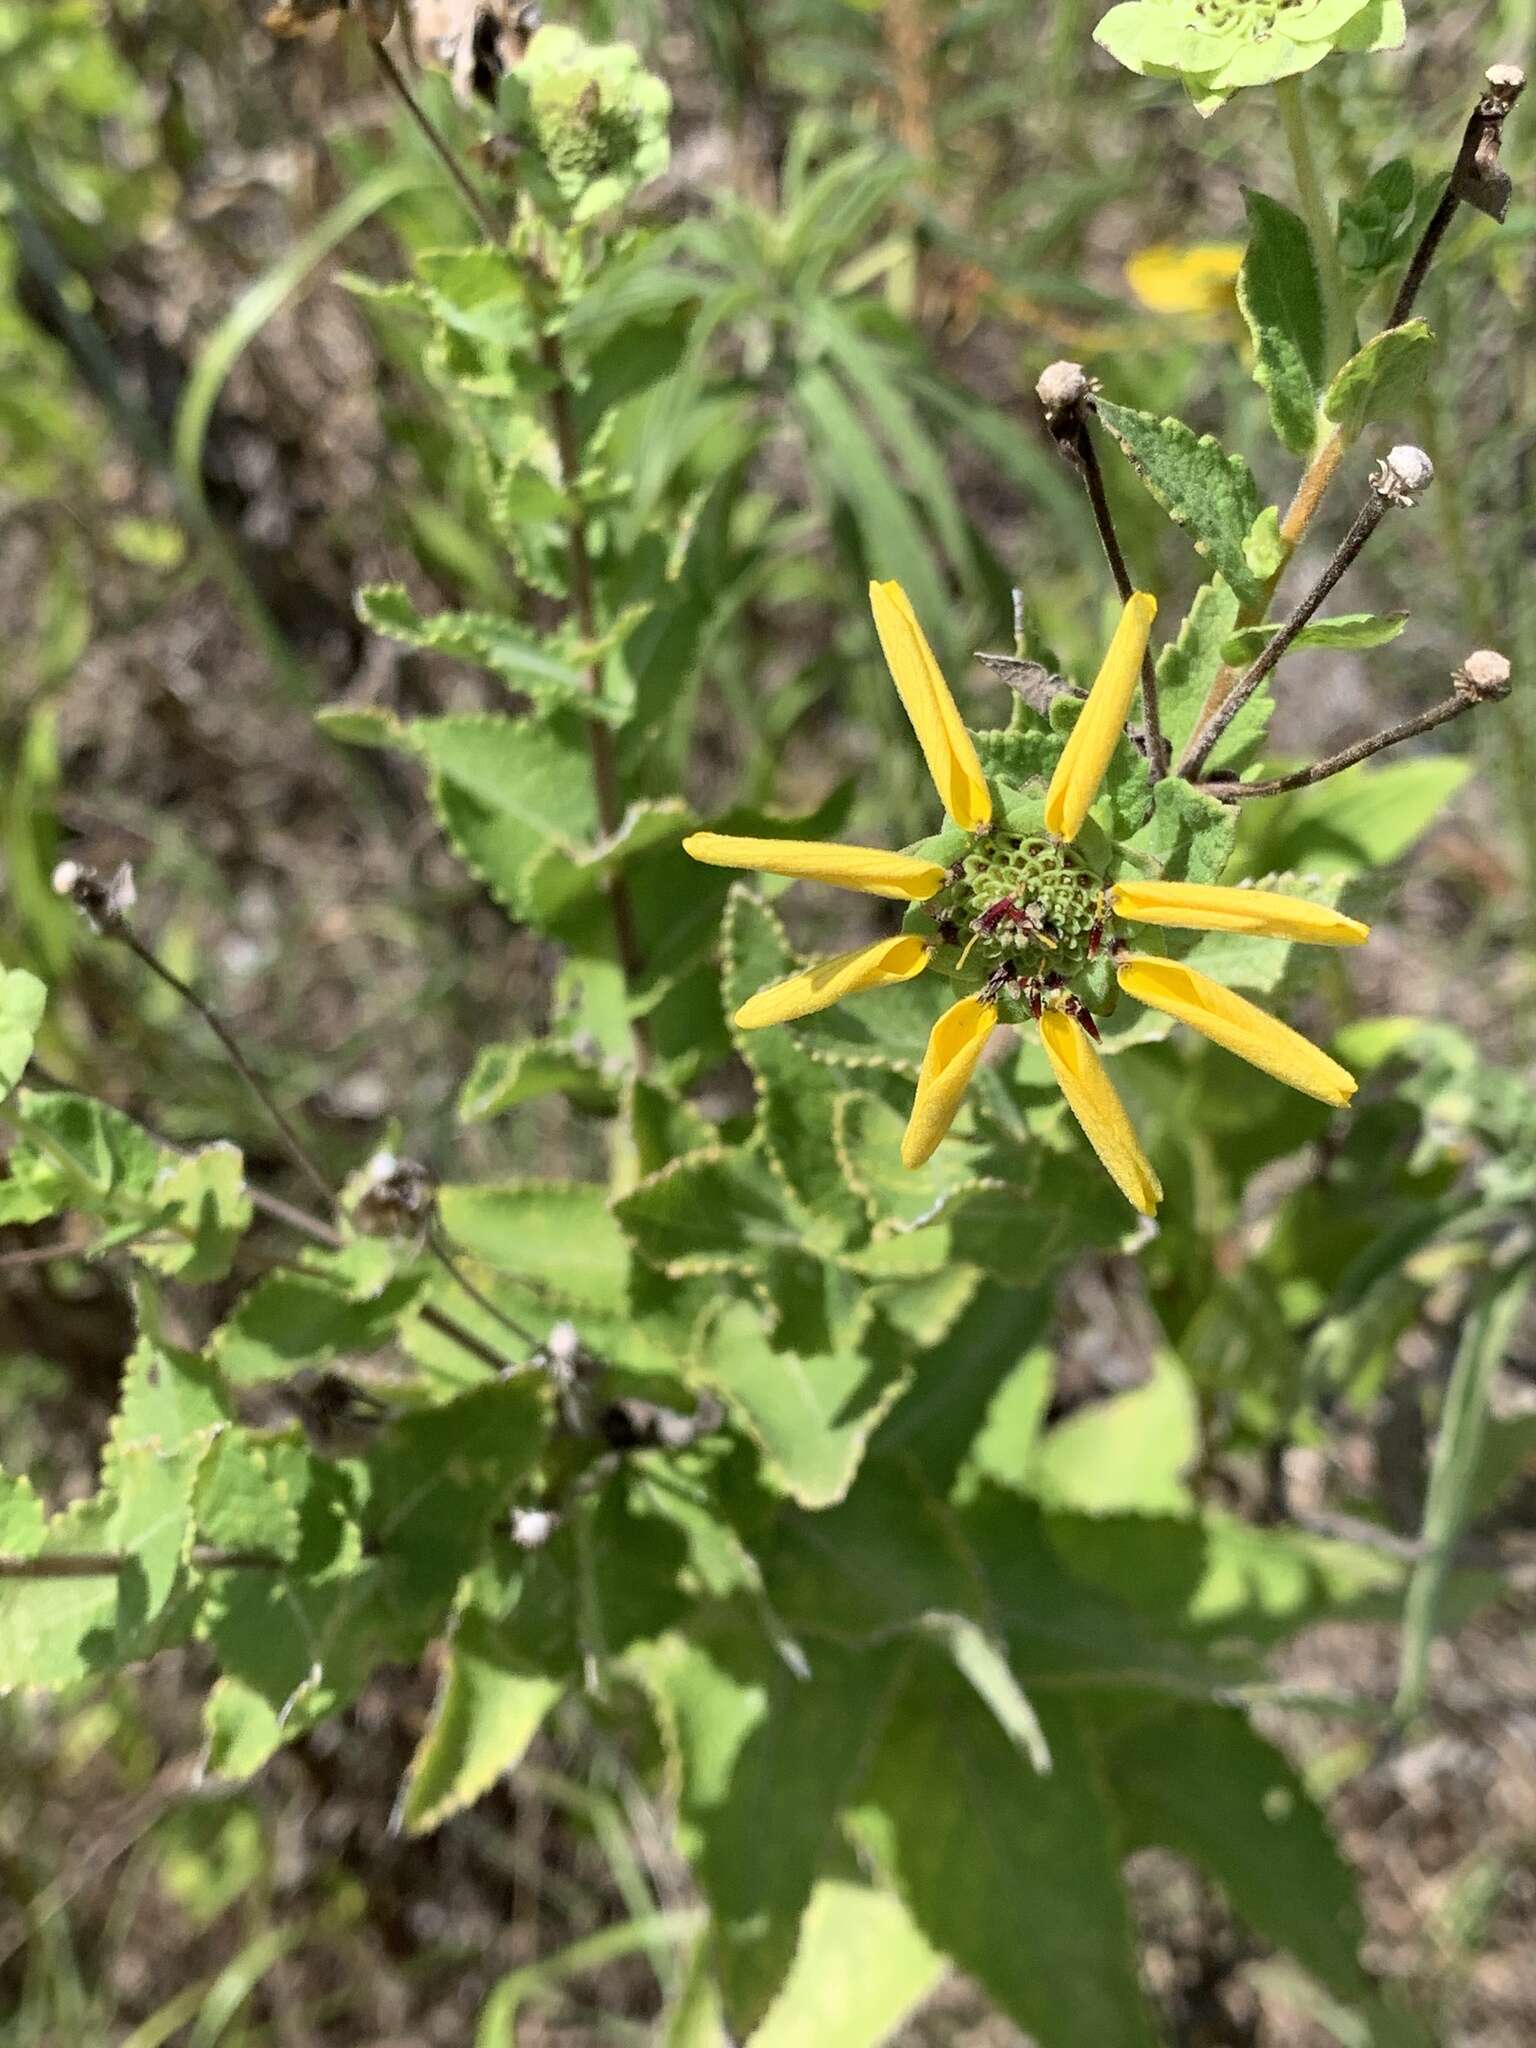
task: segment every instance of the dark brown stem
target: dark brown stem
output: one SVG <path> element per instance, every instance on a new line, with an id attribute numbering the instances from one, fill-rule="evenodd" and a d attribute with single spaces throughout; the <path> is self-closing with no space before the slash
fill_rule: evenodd
<path id="1" fill-rule="evenodd" d="M 376 64 L 388 88 L 404 108 L 448 175 L 479 228 L 494 246 L 504 247 L 505 231 L 468 177 L 456 156 L 421 106 L 407 81 L 383 44 L 369 37 L 368 44 Z"/>
<path id="2" fill-rule="evenodd" d="M 1498 161 L 1503 122 L 1523 89 L 1524 77 L 1515 67 L 1495 66 L 1487 73 L 1486 88 L 1469 118 L 1451 174 L 1407 267 L 1387 321 L 1390 328 L 1404 324 L 1411 314 L 1435 256 L 1460 204 L 1467 203 L 1501 222 L 1507 210 L 1512 183 Z"/>
<path id="3" fill-rule="evenodd" d="M 114 1576 L 134 1561 L 132 1555 L 109 1552 L 81 1553 L 24 1558 L 0 1556 L 0 1580 L 56 1580 Z M 226 1569 L 284 1571 L 286 1562 L 275 1554 L 254 1550 L 226 1549 L 208 1544 L 194 1544 L 188 1560 L 198 1570 L 209 1571 Z"/>
<path id="4" fill-rule="evenodd" d="M 1187 780 L 1195 780 L 1212 751 L 1243 706 L 1276 667 L 1299 633 L 1345 574 L 1385 514 L 1390 500 L 1374 489 L 1315 585 L 1213 712 L 1197 730 L 1176 772 Z"/>
<path id="5" fill-rule="evenodd" d="M 328 1207 L 334 1205 L 335 1195 L 331 1183 L 313 1158 L 299 1132 L 246 1059 L 237 1039 L 210 1005 L 146 945 L 123 919 L 104 927 L 104 935 L 122 944 L 154 975 L 193 1009 L 211 1030 L 235 1069 L 279 1132 L 291 1159 Z"/>
<path id="6" fill-rule="evenodd" d="M 1070 445 L 1071 456 L 1082 474 L 1100 540 L 1122 605 L 1129 599 L 1135 589 L 1118 537 L 1107 500 L 1102 471 L 1087 417 L 1080 413 L 1077 433 Z M 1143 654 L 1141 668 L 1141 692 L 1145 741 L 1151 782 L 1158 782 L 1168 771 L 1168 747 L 1161 728 L 1154 657 L 1149 647 Z"/>
<path id="7" fill-rule="evenodd" d="M 347 1239 L 330 1223 L 247 1183 L 246 1191 L 254 1209 L 328 1249 L 341 1250 Z M 514 1363 L 446 1312 L 428 1304 L 419 1310 L 419 1320 L 499 1374 Z M 34 1059 L 29 1064 L 29 1071 L 44 1087 L 84 1095 L 123 1115 L 129 1114 L 105 1097 L 62 1080 Z M 185 1150 L 136 1116 L 130 1119 L 162 1148 L 185 1156 Z"/>
<path id="8" fill-rule="evenodd" d="M 598 626 L 594 578 L 585 517 L 577 495 L 581 456 L 570 387 L 558 337 L 546 332 L 540 344 L 541 363 L 551 379 L 549 399 L 562 485 L 567 497 L 567 546 L 573 608 L 584 639 L 595 642 Z M 613 837 L 623 821 L 623 797 L 611 729 L 595 718 L 586 721 L 598 818 L 604 839 Z M 644 965 L 627 881 L 620 870 L 607 875 L 605 886 L 619 962 L 628 990 L 635 992 Z M 637 1016 L 630 1021 L 637 1068 L 643 1072 L 649 1062 L 649 1034 L 645 1019 Z M 603 687 L 600 667 L 594 659 L 587 668 L 587 691 L 596 698 Z"/>
<path id="9" fill-rule="evenodd" d="M 1213 795 L 1225 801 L 1279 795 L 1307 787 L 1343 771 L 1380 752 L 1428 732 L 1472 709 L 1477 699 L 1457 693 L 1428 710 L 1357 743 L 1309 767 L 1268 781 L 1244 783 L 1208 783 L 1202 786 Z"/>
<path id="10" fill-rule="evenodd" d="M 500 1308 L 496 1303 L 465 1275 L 450 1244 L 445 1238 L 439 1223 L 434 1219 L 428 1234 L 428 1248 L 465 1295 L 520 1342 L 536 1349 L 540 1341 L 528 1329 Z"/>

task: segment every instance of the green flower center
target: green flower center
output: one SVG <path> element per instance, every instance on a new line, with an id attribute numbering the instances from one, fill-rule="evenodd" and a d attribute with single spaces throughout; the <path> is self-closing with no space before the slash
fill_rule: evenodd
<path id="1" fill-rule="evenodd" d="M 946 886 L 926 905 L 941 941 L 998 995 L 1029 1001 L 1030 994 L 1067 985 L 1086 971 L 1102 950 L 1109 922 L 1102 882 L 1069 847 L 1043 834 L 1019 836 L 993 830 L 975 834 L 969 850 L 952 865 Z"/>

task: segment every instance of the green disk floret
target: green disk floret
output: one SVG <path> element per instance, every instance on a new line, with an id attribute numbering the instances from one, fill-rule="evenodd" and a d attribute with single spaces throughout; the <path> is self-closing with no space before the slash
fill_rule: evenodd
<path id="1" fill-rule="evenodd" d="M 1020 833 L 994 828 L 971 835 L 950 863 L 947 884 L 908 921 L 909 929 L 925 929 L 935 943 L 934 966 L 986 994 L 1011 1022 L 1038 1013 L 1041 1005 L 1068 1008 L 1075 1014 L 1105 1008 L 1109 979 L 1106 972 L 1111 924 L 1103 880 L 1074 849 L 1042 831 Z"/>

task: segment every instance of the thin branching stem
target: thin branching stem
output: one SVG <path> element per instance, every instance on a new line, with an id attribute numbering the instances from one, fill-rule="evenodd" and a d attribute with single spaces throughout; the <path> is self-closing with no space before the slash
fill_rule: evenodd
<path id="1" fill-rule="evenodd" d="M 1225 801 L 1280 795 L 1308 787 L 1352 767 L 1378 753 L 1426 733 L 1474 708 L 1475 698 L 1457 692 L 1431 708 L 1352 745 L 1308 767 L 1265 781 L 1241 783 L 1207 783 L 1202 786 L 1211 794 Z"/>
<path id="2" fill-rule="evenodd" d="M 1199 725 L 1176 772 L 1187 779 L 1196 780 L 1211 752 L 1244 705 L 1275 668 L 1298 635 L 1350 567 L 1387 511 L 1389 500 L 1374 489 L 1315 584 L 1214 711 Z"/>
<path id="3" fill-rule="evenodd" d="M 489 242 L 498 247 L 505 247 L 505 233 L 485 199 L 476 189 L 453 150 L 423 108 L 391 55 L 381 42 L 369 37 L 368 45 L 386 86 L 403 107 L 449 177 L 474 220 Z"/>
<path id="4" fill-rule="evenodd" d="M 583 638 L 590 644 L 598 638 L 598 614 L 590 543 L 579 495 L 581 452 L 572 388 L 557 335 L 546 331 L 540 341 L 540 361 L 550 380 L 548 398 L 562 486 L 567 501 L 566 530 L 572 608 Z M 490 246 L 512 261 L 505 231 L 470 180 L 451 145 L 424 110 L 401 72 L 383 45 L 369 39 L 380 72 L 436 155 Z M 595 800 L 602 836 L 610 839 L 621 826 L 625 807 L 612 733 L 598 718 L 585 720 Z M 605 878 L 604 884 L 619 965 L 631 993 L 638 987 L 643 963 L 632 899 L 626 877 L 617 869 Z M 630 1026 L 637 1070 L 645 1071 L 650 1057 L 649 1030 L 644 1018 L 636 1016 Z M 588 694 L 598 698 L 602 688 L 601 665 L 593 658 L 586 667 Z"/>
<path id="5" fill-rule="evenodd" d="M 67 1580 L 114 1576 L 136 1562 L 134 1555 L 106 1551 L 57 1554 L 33 1557 L 0 1556 L 0 1580 Z M 232 1570 L 256 1570 L 280 1572 L 287 1568 L 284 1559 L 272 1553 L 257 1550 L 230 1549 L 208 1544 L 194 1544 L 187 1561 L 199 1571 Z"/>
<path id="6" fill-rule="evenodd" d="M 125 946 L 146 968 L 196 1012 L 213 1033 L 230 1062 L 279 1133 L 290 1158 L 328 1207 L 335 1203 L 334 1189 L 293 1123 L 248 1061 L 238 1040 L 213 1007 L 157 955 L 124 920 L 116 920 L 105 933 Z"/>
<path id="7" fill-rule="evenodd" d="M 1102 471 L 1085 408 L 1079 415 L 1077 432 L 1072 443 L 1072 452 L 1083 479 L 1099 537 L 1122 605 L 1133 595 L 1134 587 L 1109 507 Z M 1146 750 L 1151 781 L 1155 783 L 1168 772 L 1169 751 L 1161 726 L 1154 656 L 1149 646 L 1143 653 L 1141 668 L 1141 692 Z"/>

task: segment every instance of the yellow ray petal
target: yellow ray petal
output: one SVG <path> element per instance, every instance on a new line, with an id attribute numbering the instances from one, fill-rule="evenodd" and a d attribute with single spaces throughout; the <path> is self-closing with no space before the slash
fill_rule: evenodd
<path id="1" fill-rule="evenodd" d="M 1149 311 L 1172 315 L 1208 315 L 1222 312 L 1235 306 L 1235 287 L 1244 252 L 1242 244 L 1205 242 L 1186 245 L 1159 243 L 1139 249 L 1124 264 L 1124 275 L 1133 293 Z"/>
<path id="2" fill-rule="evenodd" d="M 1155 598 L 1145 593 L 1135 593 L 1127 600 L 1107 654 L 1054 773 L 1047 794 L 1044 818 L 1048 830 L 1063 840 L 1074 840 L 1096 797 L 1115 747 L 1122 736 L 1157 607 Z"/>
<path id="3" fill-rule="evenodd" d="M 946 870 L 939 864 L 908 855 L 870 848 L 785 839 L 751 838 L 700 832 L 683 839 L 684 850 L 701 863 L 817 881 L 895 900 L 924 901 L 936 893 L 946 880 Z"/>
<path id="4" fill-rule="evenodd" d="M 1183 963 L 1132 955 L 1118 970 L 1119 985 L 1135 1000 L 1182 1020 L 1220 1045 L 1297 1090 L 1338 1108 L 1348 1104 L 1358 1085 L 1349 1072 L 1298 1033 L 1253 1004 Z"/>
<path id="5" fill-rule="evenodd" d="M 737 1011 L 733 1022 L 741 1029 L 753 1029 L 788 1021 L 822 1010 L 853 994 L 906 981 L 921 973 L 928 963 L 929 949 L 920 938 L 900 934 L 829 958 L 755 994 Z"/>
<path id="6" fill-rule="evenodd" d="M 901 1146 L 902 1164 L 911 1170 L 925 1164 L 949 1130 L 983 1050 L 997 1022 L 996 1007 L 972 995 L 953 1004 L 934 1025 L 926 1049 L 909 1122 Z"/>
<path id="7" fill-rule="evenodd" d="M 1131 1121 L 1087 1033 L 1072 1017 L 1048 1009 L 1039 1020 L 1040 1036 L 1058 1085 L 1104 1168 L 1134 1208 L 1147 1217 L 1154 1215 L 1163 1192 L 1160 1181 L 1143 1151 Z"/>
<path id="8" fill-rule="evenodd" d="M 976 752 L 934 655 L 906 595 L 897 582 L 870 583 L 870 596 L 877 632 L 897 691 L 916 733 L 933 780 L 946 812 L 963 829 L 974 830 L 991 822 L 992 801 Z"/>
<path id="9" fill-rule="evenodd" d="M 1332 908 L 1280 893 L 1256 889 L 1173 882 L 1132 881 L 1115 883 L 1110 893 L 1113 913 L 1132 922 L 1187 929 L 1206 929 L 1325 945 L 1348 946 L 1362 944 L 1369 936 L 1369 926 Z"/>

